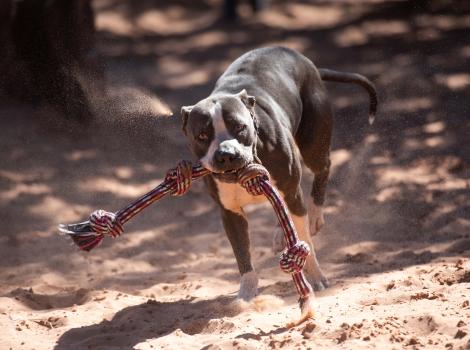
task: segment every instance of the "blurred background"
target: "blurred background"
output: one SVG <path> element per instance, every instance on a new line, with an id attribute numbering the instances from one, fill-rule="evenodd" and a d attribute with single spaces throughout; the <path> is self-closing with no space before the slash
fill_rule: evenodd
<path id="1" fill-rule="evenodd" d="M 80 286 L 93 290 L 109 288 L 137 294 L 160 283 L 179 283 L 178 277 L 192 281 L 199 279 L 215 284 L 227 283 L 227 290 L 237 288 L 238 273 L 216 209 L 200 183 L 184 198 L 167 200 L 164 205 L 155 205 L 129 224 L 128 233 L 87 255 L 78 252 L 56 233 L 57 223 L 80 221 L 96 208 L 117 210 L 161 181 L 166 170 L 182 158 L 191 158 L 180 125 L 179 109 L 207 96 L 218 77 L 233 60 L 252 48 L 280 44 L 300 51 L 320 67 L 363 74 L 375 83 L 380 96 L 378 117 L 373 127 L 367 124 L 368 96 L 359 87 L 327 83 L 336 113 L 332 158 L 333 166 L 326 207 L 326 226 L 316 240 L 320 262 L 331 281 L 383 272 L 451 256 L 468 256 L 470 248 L 470 141 L 470 1 L 426 0 L 404 1 L 358 0 L 265 1 L 179 0 L 169 1 L 149 0 L 1 0 L 0 7 L 0 257 L 1 295 L 35 301 L 34 308 L 44 307 L 36 296 L 76 292 Z M 264 278 L 280 275 L 270 249 L 272 233 L 277 227 L 269 207 L 263 206 L 248 210 L 253 223 L 254 258 Z M 305 173 L 305 190 L 309 190 L 312 174 Z"/>

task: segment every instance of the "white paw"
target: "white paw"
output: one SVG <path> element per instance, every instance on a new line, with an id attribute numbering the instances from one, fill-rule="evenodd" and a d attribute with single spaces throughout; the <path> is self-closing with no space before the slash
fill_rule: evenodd
<path id="1" fill-rule="evenodd" d="M 237 297 L 246 301 L 249 301 L 254 298 L 257 294 L 258 279 L 257 275 L 255 271 L 251 271 L 242 275 L 240 283 L 240 289 Z"/>
<path id="2" fill-rule="evenodd" d="M 316 235 L 324 225 L 325 223 L 323 212 L 323 208 L 320 206 L 315 205 L 312 200 L 310 204 L 309 211 L 310 231 L 311 235 Z"/>

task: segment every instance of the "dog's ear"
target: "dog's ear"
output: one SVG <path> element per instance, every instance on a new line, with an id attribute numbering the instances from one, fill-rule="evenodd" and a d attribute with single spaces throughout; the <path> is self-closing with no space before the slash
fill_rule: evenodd
<path id="1" fill-rule="evenodd" d="M 256 101 L 255 97 L 250 95 L 248 95 L 247 91 L 244 89 L 236 95 L 240 98 L 247 108 L 251 109 L 255 107 Z"/>
<path id="2" fill-rule="evenodd" d="M 184 106 L 181 108 L 182 124 L 182 129 L 185 134 L 187 133 L 186 128 L 189 115 L 194 106 Z"/>

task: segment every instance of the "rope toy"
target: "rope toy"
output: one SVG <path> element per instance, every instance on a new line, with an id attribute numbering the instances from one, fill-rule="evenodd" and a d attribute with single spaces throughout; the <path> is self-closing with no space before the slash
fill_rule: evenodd
<path id="1" fill-rule="evenodd" d="M 188 161 L 181 161 L 177 166 L 168 171 L 163 182 L 152 190 L 124 208 L 115 213 L 108 212 L 103 210 L 97 210 L 92 213 L 87 221 L 74 224 L 59 224 L 59 231 L 64 234 L 69 235 L 79 248 L 88 252 L 100 244 L 105 236 L 117 237 L 123 233 L 123 225 L 145 208 L 169 194 L 176 196 L 182 196 L 190 189 L 191 182 L 211 173 L 200 164 L 193 165 Z M 307 257 L 310 253 L 310 249 L 307 243 L 299 240 L 293 223 L 288 213 L 287 207 L 279 193 L 271 183 L 269 173 L 261 164 L 251 163 L 237 173 L 239 184 L 249 193 L 254 196 L 265 195 L 273 207 L 279 222 L 283 230 L 286 247 L 280 257 L 280 268 L 291 275 L 299 295 L 299 302 L 302 312 L 301 320 L 294 324 L 297 324 L 313 316 L 313 308 L 311 301 L 313 290 L 302 270 L 305 264 Z"/>

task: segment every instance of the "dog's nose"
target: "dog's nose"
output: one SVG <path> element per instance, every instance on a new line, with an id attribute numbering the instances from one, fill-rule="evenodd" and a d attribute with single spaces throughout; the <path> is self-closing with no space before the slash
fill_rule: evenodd
<path id="1" fill-rule="evenodd" d="M 214 155 L 214 159 L 217 164 L 225 166 L 228 166 L 233 163 L 240 159 L 240 155 L 235 152 L 230 151 L 226 150 L 217 150 Z"/>

